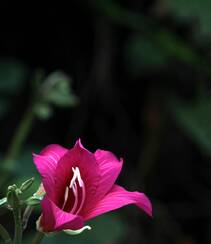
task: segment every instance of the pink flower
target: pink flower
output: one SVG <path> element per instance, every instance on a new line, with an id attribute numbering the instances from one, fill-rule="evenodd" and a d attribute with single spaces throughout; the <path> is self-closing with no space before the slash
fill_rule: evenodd
<path id="1" fill-rule="evenodd" d="M 42 231 L 47 232 L 59 231 L 68 229 L 75 230 L 82 228 L 85 221 L 105 213 L 119 208 L 129 204 L 134 204 L 145 211 L 148 215 L 152 216 L 152 209 L 150 201 L 143 193 L 126 191 L 123 187 L 114 184 L 122 168 L 122 160 L 119 161 L 110 151 L 98 150 L 94 153 L 90 152 L 82 146 L 79 139 L 73 148 L 69 150 L 55 144 L 50 145 L 43 149 L 39 155 L 34 154 L 33 157 L 34 162 L 42 178 L 42 181 L 46 194 L 41 203 L 42 207 L 42 214 L 40 220 L 40 224 Z"/>

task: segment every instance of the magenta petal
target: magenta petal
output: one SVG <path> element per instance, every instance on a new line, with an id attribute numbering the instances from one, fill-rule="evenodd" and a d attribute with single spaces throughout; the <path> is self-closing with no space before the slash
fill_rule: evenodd
<path id="1" fill-rule="evenodd" d="M 33 160 L 42 178 L 42 181 L 46 192 L 51 196 L 53 195 L 54 185 L 55 184 L 54 177 L 57 164 L 57 163 L 60 159 L 68 150 L 58 145 L 54 144 L 53 144 L 44 148 L 39 155 L 35 154 L 33 154 Z"/>
<path id="2" fill-rule="evenodd" d="M 96 198 L 100 200 L 101 198 L 105 196 L 106 193 L 110 191 L 110 190 L 114 184 L 122 168 L 123 159 L 119 161 L 115 155 L 108 151 L 101 150 L 97 150 L 95 153 L 95 157 L 98 163 L 99 167 L 100 176 L 101 176 L 96 195 Z"/>
<path id="3" fill-rule="evenodd" d="M 50 157 L 57 163 L 62 156 L 69 150 L 57 144 L 52 144 L 47 146 L 41 151 L 41 153 L 39 154 L 44 155 Z"/>
<path id="4" fill-rule="evenodd" d="M 43 212 L 42 210 L 41 226 L 44 232 L 48 232 L 59 231 L 66 229 L 70 229 L 75 230 L 82 228 L 84 226 L 83 219 L 79 216 L 74 215 L 63 211 L 56 206 L 46 195 L 45 197 L 41 203 Z"/>
<path id="5" fill-rule="evenodd" d="M 129 204 L 134 204 L 145 211 L 148 215 L 152 216 L 152 208 L 150 200 L 145 196 L 145 194 L 137 192 L 130 192 L 125 190 L 124 188 L 117 185 L 114 185 L 110 192 L 100 201 L 94 206 L 95 207 L 88 212 L 87 212 L 85 216 L 83 216 L 85 220 L 88 220 L 92 218 L 105 213 L 119 208 Z"/>

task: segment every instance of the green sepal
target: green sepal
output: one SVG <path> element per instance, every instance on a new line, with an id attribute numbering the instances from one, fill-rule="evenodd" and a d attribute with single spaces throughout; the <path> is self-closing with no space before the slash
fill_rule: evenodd
<path id="1" fill-rule="evenodd" d="M 82 227 L 83 228 L 77 230 L 73 230 L 69 229 L 63 230 L 63 232 L 69 235 L 77 235 L 81 234 L 84 230 L 91 230 L 91 227 L 89 226 L 86 226 Z"/>
<path id="2" fill-rule="evenodd" d="M 36 194 L 32 194 L 34 195 L 26 200 L 26 204 L 31 206 L 35 206 L 39 205 L 43 198 L 45 194 L 39 196 L 35 193 Z"/>
<path id="3" fill-rule="evenodd" d="M 36 198 L 30 197 L 31 198 L 27 199 L 25 203 L 30 206 L 36 206 L 40 204 L 41 200 Z"/>

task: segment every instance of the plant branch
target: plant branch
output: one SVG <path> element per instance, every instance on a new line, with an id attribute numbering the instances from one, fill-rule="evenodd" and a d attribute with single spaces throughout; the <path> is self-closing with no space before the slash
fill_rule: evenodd
<path id="1" fill-rule="evenodd" d="M 22 242 L 22 226 L 21 211 L 20 205 L 18 206 L 13 209 L 13 213 L 15 222 L 15 229 L 14 244 L 21 244 Z"/>

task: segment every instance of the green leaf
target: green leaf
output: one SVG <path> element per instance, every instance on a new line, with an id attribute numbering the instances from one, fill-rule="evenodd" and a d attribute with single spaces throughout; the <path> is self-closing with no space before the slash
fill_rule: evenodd
<path id="1" fill-rule="evenodd" d="M 172 99 L 170 103 L 170 110 L 174 117 L 176 122 L 181 126 L 181 127 L 199 147 L 202 152 L 207 154 L 211 156 L 211 98 L 207 97 L 201 97 L 190 103 L 187 103 L 183 102 L 176 98 Z"/>
<path id="2" fill-rule="evenodd" d="M 211 11 L 211 7 L 210 0 L 202 0 L 204 1 L 198 0 L 165 0 L 167 6 L 170 10 L 176 16 L 185 20 L 193 20 L 197 19 L 200 27 L 201 34 L 206 35 L 210 35 L 211 33 L 211 24 L 210 26 L 211 20 L 211 14 L 210 16 Z M 198 31 L 197 34 L 198 36 Z"/>
<path id="3" fill-rule="evenodd" d="M 147 36 L 137 36 L 130 40 L 127 45 L 125 50 L 126 52 L 126 61 L 129 67 L 133 74 L 137 75 L 141 74 L 145 72 L 157 71 L 164 68 L 168 65 L 170 61 L 175 59 L 180 61 L 191 65 L 195 68 L 203 68 L 204 63 L 201 59 L 201 57 L 194 53 L 190 47 L 182 40 L 172 33 L 163 31 L 159 31 Z"/>

